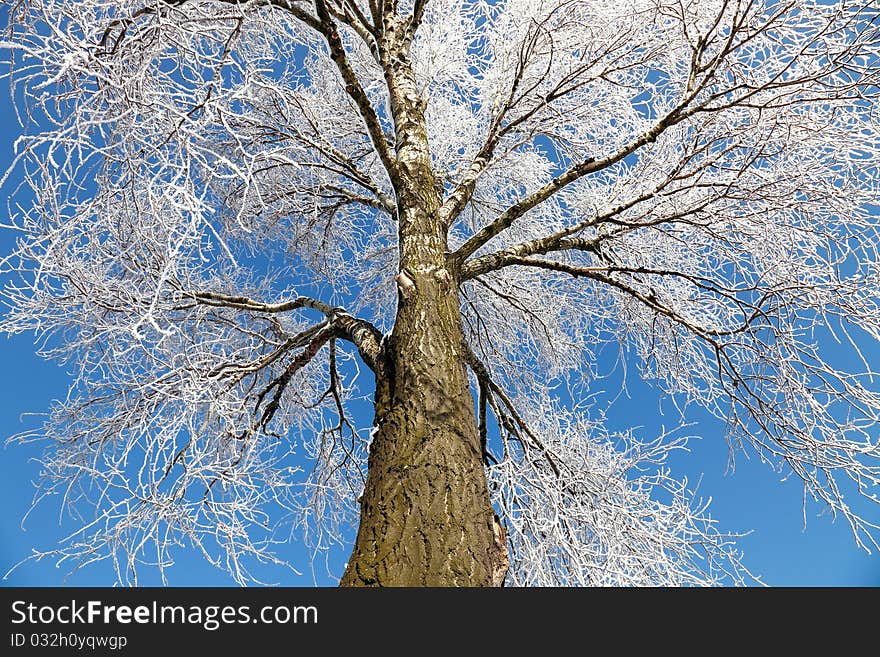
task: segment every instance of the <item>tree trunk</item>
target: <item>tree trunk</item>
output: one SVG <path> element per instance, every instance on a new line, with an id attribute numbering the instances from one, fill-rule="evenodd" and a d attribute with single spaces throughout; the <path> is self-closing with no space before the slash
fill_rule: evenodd
<path id="1" fill-rule="evenodd" d="M 403 300 L 395 328 L 386 350 L 390 370 L 377 381 L 375 433 L 370 452 L 367 483 L 361 502 L 361 521 L 355 544 L 341 586 L 480 586 L 500 584 L 506 566 L 506 547 L 496 537 L 494 514 L 490 503 L 470 390 L 462 359 L 460 322 L 456 298 L 444 283 L 428 275 L 414 275 L 415 293 Z"/>
<path id="2" fill-rule="evenodd" d="M 472 397 L 463 358 L 461 322 L 457 284 L 446 260 L 446 228 L 439 219 L 439 202 L 424 125 L 424 105 L 404 53 L 408 44 L 404 42 L 397 53 L 389 53 L 386 76 L 395 120 L 397 165 L 395 178 L 398 206 L 400 262 L 398 312 L 392 335 L 385 345 L 383 364 L 376 373 L 375 432 L 370 451 L 367 480 L 361 503 L 361 520 L 355 546 L 340 584 L 344 586 L 499 586 L 506 572 L 507 553 L 504 535 L 491 507 Z"/>

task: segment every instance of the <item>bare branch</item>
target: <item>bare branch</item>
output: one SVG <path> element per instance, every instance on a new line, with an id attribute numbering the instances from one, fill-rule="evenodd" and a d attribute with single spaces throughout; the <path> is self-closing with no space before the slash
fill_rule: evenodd
<path id="1" fill-rule="evenodd" d="M 530 429 L 521 416 L 510 399 L 501 387 L 493 381 L 488 371 L 473 351 L 468 344 L 463 344 L 465 361 L 477 377 L 480 385 L 496 396 L 506 408 L 506 412 L 495 411 L 500 414 L 499 420 L 510 433 L 518 437 L 522 434 L 527 438 L 518 438 L 529 441 L 542 452 L 554 474 L 560 478 L 562 474 L 553 455 L 534 432 Z M 483 407 L 483 416 L 485 413 L 485 407 Z M 508 421 L 507 416 L 514 422 Z"/>
<path id="2" fill-rule="evenodd" d="M 527 212 L 546 200 L 571 183 L 585 176 L 605 169 L 621 161 L 646 144 L 653 143 L 664 130 L 684 118 L 682 111 L 689 99 L 672 110 L 649 130 L 613 155 L 597 160 L 591 157 L 584 160 L 556 177 L 540 189 L 514 204 L 493 221 L 476 233 L 457 249 L 453 256 L 456 262 L 461 263 L 490 240 L 506 229 Z"/>
<path id="3" fill-rule="evenodd" d="M 331 17 L 324 0 L 315 0 L 315 5 L 319 21 L 318 30 L 325 36 L 332 60 L 334 61 L 345 83 L 345 90 L 355 103 L 365 123 L 375 149 L 392 180 L 397 178 L 397 161 L 390 148 L 377 114 L 370 101 L 348 59 L 338 31 Z"/>
<path id="4" fill-rule="evenodd" d="M 352 316 L 345 310 L 308 297 L 300 297 L 286 302 L 266 303 L 254 300 L 247 297 L 208 292 L 185 292 L 184 296 L 206 305 L 273 314 L 288 312 L 302 308 L 308 308 L 323 313 L 328 319 L 332 335 L 346 339 L 355 345 L 367 365 L 375 372 L 382 372 L 382 335 L 370 322 Z"/>

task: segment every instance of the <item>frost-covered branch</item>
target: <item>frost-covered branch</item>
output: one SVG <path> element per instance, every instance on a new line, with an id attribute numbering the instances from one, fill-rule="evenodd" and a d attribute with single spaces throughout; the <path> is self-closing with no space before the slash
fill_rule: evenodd
<path id="1" fill-rule="evenodd" d="M 357 74 L 350 63 L 337 29 L 324 0 L 315 0 L 315 6 L 319 22 L 319 29 L 326 39 L 330 53 L 330 57 L 334 61 L 345 83 L 345 90 L 357 106 L 366 125 L 374 146 L 382 162 L 392 179 L 396 179 L 396 160 L 389 145 L 375 109 L 363 88 Z"/>
<path id="2" fill-rule="evenodd" d="M 274 303 L 264 303 L 246 297 L 207 292 L 185 292 L 183 297 L 191 297 L 196 303 L 214 306 L 232 308 L 270 314 L 283 313 L 302 308 L 314 309 L 324 314 L 327 318 L 329 333 L 322 343 L 330 339 L 330 334 L 347 339 L 355 345 L 367 365 L 375 372 L 382 367 L 379 363 L 381 356 L 381 334 L 370 322 L 352 316 L 342 308 L 331 306 L 318 300 L 307 297 L 299 297 L 289 301 Z M 187 305 L 182 305 L 177 308 L 184 309 Z"/>
<path id="3" fill-rule="evenodd" d="M 639 441 L 630 434 L 608 435 L 601 421 L 571 414 L 558 407 L 542 407 L 531 416 L 567 475 L 558 478 L 538 453 L 511 449 L 503 460 L 487 469 L 494 501 L 505 521 L 512 555 L 508 583 L 519 586 L 701 586 L 724 584 L 740 585 L 757 579 L 741 564 L 742 554 L 735 548 L 736 535 L 722 533 L 707 512 L 707 504 L 687 482 L 673 479 L 666 463 L 670 455 L 687 448 L 687 438 L 665 434 L 651 441 Z"/>

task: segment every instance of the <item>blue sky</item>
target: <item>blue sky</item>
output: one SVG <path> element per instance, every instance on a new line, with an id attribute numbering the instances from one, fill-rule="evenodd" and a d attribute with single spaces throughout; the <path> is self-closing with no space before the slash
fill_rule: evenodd
<path id="1" fill-rule="evenodd" d="M 768 584 L 782 586 L 880 586 L 880 554 L 869 555 L 856 547 L 845 524 L 809 513 L 805 532 L 801 510 L 801 487 L 794 481 L 780 483 L 779 476 L 755 460 L 738 459 L 735 472 L 725 474 L 727 451 L 719 425 L 706 417 L 691 431 L 703 433 L 704 438 L 691 444 L 691 453 L 681 455 L 673 465 L 680 472 L 686 472 L 693 483 L 702 474 L 699 492 L 712 498 L 711 513 L 727 531 L 753 531 L 738 543 L 746 554 L 745 563 Z M 58 539 L 77 529 L 74 519 L 60 517 L 58 500 L 44 500 L 22 524 L 22 518 L 30 508 L 39 467 L 33 459 L 40 454 L 40 445 L 6 445 L 0 459 L 0 496 L 4 501 L 0 518 L 0 569 L 3 573 L 30 553 L 32 547 L 50 548 Z M 21 414 L 43 410 L 53 398 L 61 397 L 66 391 L 65 371 L 34 356 L 33 338 L 27 334 L 0 340 L 0 433 L 5 437 L 36 421 Z M 96 563 L 68 577 L 69 565 L 45 561 L 24 563 L 2 581 L 3 585 L 40 586 L 82 585 L 93 586 L 113 584 L 113 572 L 110 562 Z M 169 573 L 170 585 L 224 586 L 232 584 L 228 577 L 205 562 L 199 553 L 182 550 Z M 622 425 L 625 417 L 648 430 L 657 424 L 657 396 L 649 387 L 630 383 L 631 394 L 611 417 Z M 315 576 L 306 568 L 301 576 L 276 569 L 265 569 L 267 581 L 296 586 L 333 583 L 318 566 Z M 292 544 L 290 556 L 303 567 L 306 557 L 301 547 Z M 155 575 L 142 580 L 147 584 L 158 584 Z M 3 236 L 4 249 L 9 245 L 8 235 Z"/>
<path id="2" fill-rule="evenodd" d="M 745 554 L 745 564 L 767 584 L 781 586 L 880 586 L 880 556 L 858 549 L 845 523 L 816 515 L 817 507 L 809 507 L 805 531 L 801 507 L 802 490 L 796 481 L 780 482 L 780 476 L 756 460 L 738 459 L 735 473 L 726 472 L 727 450 L 721 425 L 706 416 L 694 414 L 699 423 L 688 432 L 704 436 L 691 444 L 691 453 L 679 455 L 673 465 L 692 482 L 700 480 L 700 495 L 712 498 L 711 512 L 724 531 L 752 531 L 738 543 Z M 42 446 L 9 444 L 0 453 L 0 499 L 4 500 L 0 516 L 0 576 L 30 554 L 32 547 L 48 549 L 79 526 L 74 519 L 60 515 L 59 501 L 48 498 L 22 523 L 35 494 L 32 483 L 39 477 L 39 465 L 35 460 Z M 44 411 L 52 400 L 66 394 L 66 376 L 63 369 L 36 357 L 33 335 L 0 338 L 0 439 L 34 425 L 36 419 L 24 414 Z M 69 565 L 45 561 L 23 563 L 3 580 L 2 585 L 110 585 L 115 580 L 111 563 L 102 561 L 68 577 Z M 609 417 L 621 429 L 629 423 L 650 432 L 659 426 L 657 392 L 637 382 L 629 384 L 630 398 L 624 400 Z M 208 565 L 196 551 L 181 550 L 168 575 L 172 585 L 231 585 L 229 577 Z M 0 171 L 6 170 L 12 154 L 12 142 L 20 132 L 6 92 L 0 92 Z M 315 575 L 306 568 L 301 575 L 269 568 L 265 570 L 267 581 L 290 585 L 332 584 L 319 567 Z M 307 558 L 302 548 L 292 544 L 289 556 L 302 567 Z M 14 238 L 9 232 L 0 230 L 0 253 L 7 253 Z M 158 584 L 156 577 L 148 577 L 141 583 Z M 867 509 L 880 519 L 880 508 Z M 344 555 L 336 555 L 336 569 Z M 0 190 L 5 200 L 9 188 Z"/>

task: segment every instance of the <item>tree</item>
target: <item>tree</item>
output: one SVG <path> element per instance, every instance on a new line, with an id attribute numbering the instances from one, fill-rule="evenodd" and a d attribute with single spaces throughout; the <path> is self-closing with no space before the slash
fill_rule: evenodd
<path id="1" fill-rule="evenodd" d="M 14 0 L 7 35 L 14 93 L 28 127 L 7 180 L 19 180 L 8 226 L 20 235 L 7 264 L 5 332 L 37 331 L 45 354 L 75 367 L 71 391 L 24 440 L 47 439 L 43 487 L 74 508 L 95 507 L 73 539 L 50 552 L 62 558 L 114 558 L 121 581 L 135 582 L 138 564 L 167 564 L 175 546 L 189 541 L 245 584 L 250 559 L 276 559 L 283 522 L 322 549 L 359 515 L 358 533 L 341 585 L 676 584 L 702 584 L 747 577 L 731 536 L 718 531 L 697 496 L 663 464 L 686 439 L 675 430 L 652 439 L 608 430 L 596 399 L 603 345 L 613 345 L 682 412 L 699 405 L 726 421 L 731 450 L 744 449 L 803 481 L 805 494 L 847 520 L 859 545 L 876 547 L 876 524 L 852 508 L 850 494 L 877 500 L 880 398 L 859 348 L 880 339 L 878 241 L 880 12 L 872 2 L 844 0 L 414 0 L 410 2 L 339 0 Z M 363 398 L 373 404 L 372 428 L 357 425 Z"/>

